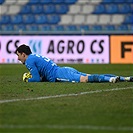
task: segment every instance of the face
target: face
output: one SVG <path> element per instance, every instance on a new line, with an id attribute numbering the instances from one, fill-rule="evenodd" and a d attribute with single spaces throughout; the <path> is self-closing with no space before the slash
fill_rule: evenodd
<path id="1" fill-rule="evenodd" d="M 24 64 L 26 60 L 27 56 L 25 53 L 20 53 L 17 51 L 18 60 L 22 62 Z"/>

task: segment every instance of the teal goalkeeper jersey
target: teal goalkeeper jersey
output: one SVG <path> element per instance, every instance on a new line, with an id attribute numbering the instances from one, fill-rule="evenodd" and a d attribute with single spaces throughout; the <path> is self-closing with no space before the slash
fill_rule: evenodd
<path id="1" fill-rule="evenodd" d="M 32 78 L 28 79 L 28 82 L 40 82 L 43 78 L 43 81 L 55 82 L 55 78 L 56 72 L 58 68 L 58 66 L 51 60 L 45 57 L 38 55 L 34 54 L 30 54 L 26 60 L 25 63 L 25 65 L 32 75 Z"/>

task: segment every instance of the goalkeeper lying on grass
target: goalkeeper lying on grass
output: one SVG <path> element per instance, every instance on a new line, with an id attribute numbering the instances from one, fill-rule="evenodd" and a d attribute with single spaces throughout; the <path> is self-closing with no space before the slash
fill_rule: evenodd
<path id="1" fill-rule="evenodd" d="M 15 53 L 17 54 L 18 58 L 27 68 L 30 72 L 23 75 L 23 81 L 28 82 L 42 82 L 40 81 L 46 82 L 44 81 L 51 82 L 108 82 L 115 83 L 119 81 L 126 81 L 133 82 L 133 77 L 126 77 L 118 76 L 110 74 L 88 74 L 80 72 L 75 69 L 71 67 L 62 67 L 58 66 L 51 60 L 45 57 L 38 55 L 32 54 L 30 47 L 24 44 L 17 48 Z"/>

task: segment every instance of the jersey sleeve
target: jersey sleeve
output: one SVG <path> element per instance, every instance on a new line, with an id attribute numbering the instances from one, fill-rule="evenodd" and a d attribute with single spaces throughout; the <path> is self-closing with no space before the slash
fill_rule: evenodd
<path id="1" fill-rule="evenodd" d="M 27 63 L 26 66 L 27 68 L 30 72 L 32 76 L 32 78 L 30 78 L 29 77 L 28 82 L 40 82 L 41 80 L 39 73 L 34 61 L 31 61 Z"/>

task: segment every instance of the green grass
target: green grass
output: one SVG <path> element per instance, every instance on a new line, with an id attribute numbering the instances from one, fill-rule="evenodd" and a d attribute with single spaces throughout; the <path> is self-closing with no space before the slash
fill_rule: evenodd
<path id="1" fill-rule="evenodd" d="M 60 133 L 58 132 L 65 133 L 113 133 L 129 133 L 133 132 L 133 83 L 129 82 L 122 82 L 114 84 L 108 83 L 47 83 L 43 82 L 37 83 L 26 83 L 22 82 L 22 74 L 28 70 L 24 66 L 20 64 L 14 65 L 15 64 L 9 65 L 0 64 L 0 100 L 22 99 L 36 98 L 34 99 L 34 100 L 10 102 L 6 103 L 0 103 L 0 133 Z M 72 64 L 66 66 L 71 66 L 83 72 L 90 73 L 110 73 L 118 75 L 126 76 L 133 75 L 133 65 L 129 64 L 125 65 L 120 64 L 110 65 L 85 65 L 81 64 L 77 65 L 70 65 Z M 72 96 L 64 96 L 56 98 L 52 98 L 37 100 L 37 97 L 53 96 L 57 95 L 70 94 L 80 94 L 80 92 L 86 92 L 95 91 L 98 90 L 103 90 L 102 92 L 82 95 Z M 131 87 L 132 88 L 121 90 L 113 91 L 108 91 L 115 88 L 126 88 Z M 109 90 L 105 92 L 104 90 Z"/>

